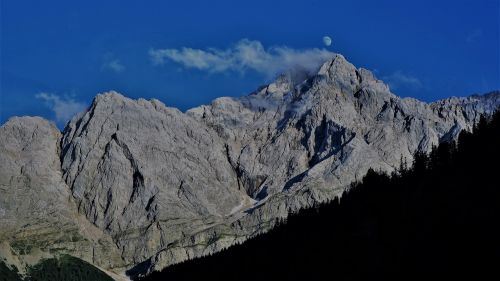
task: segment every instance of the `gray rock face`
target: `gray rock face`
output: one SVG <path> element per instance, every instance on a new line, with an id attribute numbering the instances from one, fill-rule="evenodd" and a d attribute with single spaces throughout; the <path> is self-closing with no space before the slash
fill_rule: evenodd
<path id="1" fill-rule="evenodd" d="M 212 130 L 176 109 L 166 107 L 160 101 L 130 100 L 114 92 L 97 96 L 89 110 L 82 116 L 71 121 L 66 128 L 62 141 L 62 165 L 63 177 L 70 187 L 80 211 L 95 225 L 120 239 L 116 241 L 126 259 L 132 261 L 148 258 L 157 251 L 186 234 L 195 232 L 221 221 L 239 206 L 249 206 L 252 199 L 239 189 L 233 172 L 225 154 L 223 142 Z"/>
<path id="2" fill-rule="evenodd" d="M 10 242 L 28 220 L 34 223 L 47 220 L 50 229 L 59 229 L 59 224 L 66 223 L 81 233 L 82 225 L 91 225 L 100 236 L 111 242 L 113 250 L 97 253 L 102 257 L 85 259 L 101 267 L 119 273 L 124 267 L 131 276 L 144 274 L 187 259 L 215 252 L 268 230 L 290 213 L 339 196 L 354 181 L 360 180 L 369 168 L 390 172 L 399 167 L 402 160 L 411 163 L 414 151 L 428 151 L 439 142 L 454 139 L 462 129 L 470 130 L 481 114 L 491 114 L 500 104 L 500 93 L 462 98 L 452 98 L 428 104 L 411 98 L 402 99 L 392 94 L 387 86 L 365 69 L 355 67 L 339 54 L 322 65 L 317 74 L 296 85 L 285 75 L 248 96 L 237 98 L 224 97 L 183 113 L 156 100 L 132 100 L 113 92 L 97 96 L 89 109 L 69 122 L 62 135 L 41 119 L 13 119 L 2 126 L 0 138 L 2 145 L 0 171 L 2 192 L 10 197 L 0 198 L 0 219 L 12 220 L 5 229 L 0 231 L 0 238 Z M 58 216 L 49 217 L 19 199 L 35 197 L 31 190 L 33 185 Z M 95 233 L 83 236 L 96 250 Z M 44 123 L 44 132 L 33 134 L 36 122 Z M 64 244 L 59 251 L 67 254 L 69 248 L 84 244 Z M 23 210 L 24 218 L 14 218 L 15 208 Z M 64 217 L 79 217 L 78 223 Z M 30 181 L 20 177 L 28 173 Z M 28 142 L 32 147 L 23 153 Z M 105 257 L 117 262 L 104 262 Z M 36 148 L 32 139 L 37 135 Z"/>
<path id="3" fill-rule="evenodd" d="M 0 128 L 0 259 L 9 264 L 17 267 L 20 272 L 24 274 L 28 266 L 32 266 L 44 258 L 50 258 L 62 249 L 69 254 L 109 269 L 125 266 L 111 237 L 90 223 L 83 215 L 79 214 L 69 188 L 62 179 L 59 156 L 59 141 L 62 135 L 57 128 L 44 119 L 37 117 L 16 117 L 11 119 Z M 120 279 L 120 275 L 115 275 L 115 279 Z"/>
<path id="4" fill-rule="evenodd" d="M 369 168 L 391 171 L 400 164 L 401 158 L 412 162 L 412 154 L 418 150 L 427 152 L 442 139 L 456 136 L 461 129 L 470 129 L 482 113 L 490 113 L 499 105 L 498 94 L 483 97 L 453 98 L 428 104 L 410 98 L 402 99 L 390 93 L 389 88 L 365 69 L 357 69 L 340 55 L 322 65 L 317 75 L 294 87 L 282 79 L 247 97 L 239 98 L 219 98 L 210 105 L 192 109 L 186 113 L 205 123 L 227 141 L 229 159 L 239 176 L 239 182 L 252 197 L 270 196 L 290 189 L 301 188 L 310 181 L 314 182 L 314 188 L 331 187 L 343 188 L 364 175 Z"/>

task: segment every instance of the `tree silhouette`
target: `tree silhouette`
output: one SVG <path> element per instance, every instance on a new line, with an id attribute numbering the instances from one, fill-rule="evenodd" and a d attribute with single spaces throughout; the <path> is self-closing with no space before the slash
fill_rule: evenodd
<path id="1" fill-rule="evenodd" d="M 287 221 L 269 232 L 209 257 L 199 258 L 169 267 L 162 271 L 154 273 L 142 280 L 195 280 L 199 279 L 232 280 L 343 280 L 376 279 L 383 277 L 396 277 L 400 279 L 408 279 L 442 277 L 447 278 L 471 276 L 476 279 L 486 276 L 490 279 L 498 279 L 500 259 L 500 185 L 498 180 L 500 152 L 500 112 L 489 118 L 482 117 L 471 133 L 462 131 L 457 142 L 443 143 L 433 149 L 430 154 L 416 153 L 412 168 L 403 168 L 389 176 L 369 170 L 362 182 L 354 185 L 342 198 L 290 216 Z"/>

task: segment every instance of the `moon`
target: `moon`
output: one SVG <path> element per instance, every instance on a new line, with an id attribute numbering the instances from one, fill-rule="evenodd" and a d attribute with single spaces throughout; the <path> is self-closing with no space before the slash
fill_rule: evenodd
<path id="1" fill-rule="evenodd" d="M 332 39 L 328 36 L 324 36 L 323 38 L 323 42 L 325 46 L 330 46 L 332 42 Z"/>

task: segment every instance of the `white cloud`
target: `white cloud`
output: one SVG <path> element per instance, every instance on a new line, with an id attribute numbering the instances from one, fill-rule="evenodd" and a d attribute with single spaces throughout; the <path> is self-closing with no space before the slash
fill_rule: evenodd
<path id="1" fill-rule="evenodd" d="M 400 71 L 397 71 L 392 74 L 387 76 L 382 77 L 382 80 L 388 84 L 391 90 L 397 90 L 403 88 L 412 88 L 410 89 L 416 90 L 421 89 L 423 86 L 422 82 L 416 77 L 406 74 L 405 74 Z"/>
<path id="2" fill-rule="evenodd" d="M 60 122 L 64 123 L 71 119 L 74 115 L 86 109 L 86 104 L 77 101 L 67 96 L 63 97 L 50 93 L 41 92 L 35 95 L 36 98 L 43 100 L 46 105 L 55 113 L 56 122 Z"/>
<path id="3" fill-rule="evenodd" d="M 116 73 L 120 73 L 124 71 L 125 70 L 125 66 L 117 59 L 113 59 L 115 60 L 111 60 L 104 62 L 101 66 L 101 70 L 110 70 Z"/>
<path id="4" fill-rule="evenodd" d="M 243 39 L 229 48 L 223 50 L 214 48 L 209 48 L 205 50 L 184 47 L 180 49 L 152 49 L 148 52 L 152 61 L 155 65 L 165 64 L 166 59 L 175 62 L 187 68 L 192 68 L 207 71 L 213 73 L 217 73 L 229 71 L 243 72 L 250 70 L 263 74 L 270 78 L 276 75 L 290 70 L 295 71 L 297 70 L 311 72 L 316 70 L 324 62 L 334 56 L 334 53 L 324 49 L 316 49 L 318 48 L 300 50 L 282 46 L 275 46 L 265 49 L 261 42 L 253 40 Z"/>

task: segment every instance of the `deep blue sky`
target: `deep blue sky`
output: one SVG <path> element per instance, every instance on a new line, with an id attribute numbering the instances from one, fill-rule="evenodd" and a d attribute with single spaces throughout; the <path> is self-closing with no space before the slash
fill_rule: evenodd
<path id="1" fill-rule="evenodd" d="M 454 95 L 460 96 L 500 89 L 499 0 L 448 1 L 240 1 L 70 1 L 45 1 L 1 0 L 1 79 L 0 124 L 13 115 L 40 115 L 57 122 L 59 127 L 63 126 L 65 115 L 56 116 L 56 111 L 69 104 L 76 108 L 82 104 L 89 104 L 96 93 L 114 89 L 130 97 L 156 98 L 171 106 L 184 110 L 208 102 L 217 96 L 236 96 L 246 94 L 270 80 L 267 76 L 253 70 L 213 72 L 185 67 L 167 59 L 163 65 L 154 65 L 148 52 L 153 49 L 178 49 L 184 47 L 204 50 L 213 47 L 223 50 L 234 45 L 243 38 L 260 41 L 264 47 L 283 46 L 300 51 L 313 48 L 326 48 L 320 39 L 325 35 L 331 36 L 334 42 L 327 50 L 340 53 L 357 66 L 373 70 L 378 77 L 392 81 L 395 94 L 431 101 Z"/>

